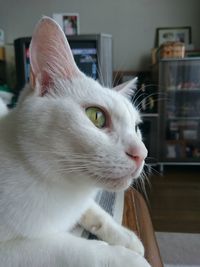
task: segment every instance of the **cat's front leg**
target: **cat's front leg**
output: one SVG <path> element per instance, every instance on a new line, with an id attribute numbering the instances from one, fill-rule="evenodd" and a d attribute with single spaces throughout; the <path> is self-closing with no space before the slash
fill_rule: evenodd
<path id="1" fill-rule="evenodd" d="M 80 224 L 87 230 L 95 235 L 100 239 L 104 241 L 105 241 L 111 245 L 118 245 L 123 246 L 136 252 L 143 256 L 144 254 L 144 248 L 141 241 L 139 239 L 133 232 L 120 225 L 115 222 L 111 216 L 107 213 L 98 205 L 94 202 L 92 202 L 90 207 L 89 208 L 82 217 L 80 221 Z"/>
<path id="2" fill-rule="evenodd" d="M 102 241 L 92 240 L 88 240 L 73 236 L 67 233 L 61 233 L 53 236 L 48 236 L 38 239 L 16 239 L 4 242 L 0 242 L 0 267 L 109 267 L 120 267 L 124 266 L 129 267 L 150 267 L 146 260 L 139 254 L 121 246 L 111 246 Z"/>

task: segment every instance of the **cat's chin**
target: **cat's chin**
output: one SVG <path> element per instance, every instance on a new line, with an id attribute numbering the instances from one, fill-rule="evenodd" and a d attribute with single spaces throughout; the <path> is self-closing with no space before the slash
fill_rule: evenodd
<path id="1" fill-rule="evenodd" d="M 110 191 L 114 191 L 125 190 L 131 185 L 133 178 L 131 177 L 124 177 L 120 178 L 116 178 L 118 179 L 110 178 L 103 178 L 99 181 L 98 182 L 99 187 L 100 187 L 106 190 Z"/>
<path id="2" fill-rule="evenodd" d="M 101 179 L 98 179 L 97 177 L 97 182 L 98 186 L 106 190 L 113 191 L 125 190 L 132 184 L 133 180 L 137 179 L 140 175 L 142 171 L 143 167 L 143 164 L 142 166 L 134 171 L 131 175 L 127 175 L 122 177 L 115 177 L 111 178 L 105 177 L 106 178 L 101 177 Z"/>
<path id="3" fill-rule="evenodd" d="M 137 170 L 130 175 L 124 176 L 125 177 L 111 178 L 104 178 L 98 179 L 98 185 L 102 188 L 106 190 L 113 191 L 125 190 L 132 184 L 133 180 L 137 179 L 140 176 L 142 168 L 138 170 Z"/>

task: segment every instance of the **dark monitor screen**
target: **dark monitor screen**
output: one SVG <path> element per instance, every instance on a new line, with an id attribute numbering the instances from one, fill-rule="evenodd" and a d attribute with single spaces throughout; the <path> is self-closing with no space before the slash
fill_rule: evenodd
<path id="1" fill-rule="evenodd" d="M 29 82 L 30 78 L 30 62 L 29 47 L 30 43 L 25 43 L 25 60 L 24 58 L 25 62 L 25 79 L 26 81 L 25 80 L 26 83 Z"/>
<path id="2" fill-rule="evenodd" d="M 69 40 L 70 47 L 71 47 L 74 58 L 76 63 L 80 70 L 88 76 L 96 80 L 98 79 L 98 69 L 97 62 L 98 60 L 97 55 L 97 51 L 96 42 L 88 41 L 79 41 Z"/>
<path id="3" fill-rule="evenodd" d="M 80 41 L 82 42 L 73 41 L 69 41 L 70 46 L 76 63 L 80 70 L 88 76 L 96 80 L 98 79 L 97 60 L 97 53 L 96 42 Z M 30 76 L 30 65 L 29 48 L 29 44 L 31 43 L 25 43 L 25 48 L 24 46 L 25 52 L 25 75 L 26 83 L 29 82 Z"/>

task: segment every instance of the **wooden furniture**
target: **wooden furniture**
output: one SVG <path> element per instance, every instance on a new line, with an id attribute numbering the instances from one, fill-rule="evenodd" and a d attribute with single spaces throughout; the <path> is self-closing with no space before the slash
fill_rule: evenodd
<path id="1" fill-rule="evenodd" d="M 155 231 L 168 232 L 193 233 L 200 233 L 200 166 L 190 166 L 187 165 L 183 166 L 169 166 L 165 167 L 164 174 L 162 177 L 158 174 L 151 175 L 150 182 L 151 180 L 151 190 L 147 185 L 147 193 L 150 205 L 150 209 L 151 217 L 154 227 Z"/>
<path id="2" fill-rule="evenodd" d="M 129 189 L 125 194 L 124 206 L 123 219 L 123 225 L 135 232 L 139 237 L 142 241 L 145 248 L 145 257 L 152 267 L 163 267 L 163 264 L 160 255 L 155 236 L 148 209 L 144 200 L 140 193 L 133 189 Z"/>

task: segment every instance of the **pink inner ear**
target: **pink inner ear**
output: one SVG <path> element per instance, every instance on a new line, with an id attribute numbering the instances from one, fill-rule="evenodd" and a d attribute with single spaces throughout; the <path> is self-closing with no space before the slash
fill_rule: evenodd
<path id="1" fill-rule="evenodd" d="M 66 38 L 63 32 L 60 27 L 56 22 L 49 18 L 45 17 L 38 24 L 33 35 L 30 47 L 30 59 L 32 71 L 34 76 L 39 82 L 44 92 L 45 90 L 52 81 L 59 78 L 64 79 L 72 79 L 78 76 L 84 75 L 80 71 L 76 65 L 70 48 Z"/>
<path id="2" fill-rule="evenodd" d="M 53 81 L 52 80 L 50 76 L 45 72 L 44 71 L 42 75 L 41 86 L 41 96 L 44 96 L 48 91 L 50 87 L 51 89 L 51 86 L 50 86 Z"/>

